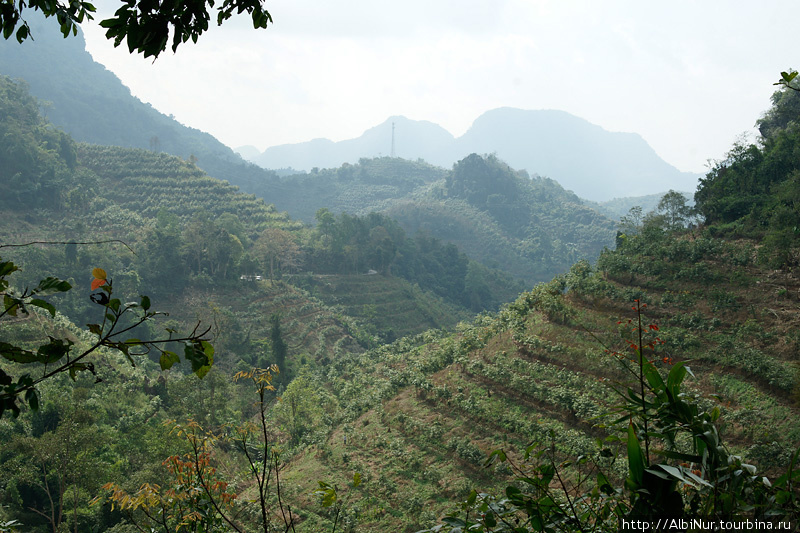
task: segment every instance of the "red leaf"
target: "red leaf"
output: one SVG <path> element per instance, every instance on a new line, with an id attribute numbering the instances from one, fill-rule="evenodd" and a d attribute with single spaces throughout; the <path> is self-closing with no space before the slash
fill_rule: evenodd
<path id="1" fill-rule="evenodd" d="M 92 281 L 91 286 L 91 290 L 93 291 L 95 290 L 99 287 L 105 284 L 106 284 L 106 280 L 97 278 Z"/>

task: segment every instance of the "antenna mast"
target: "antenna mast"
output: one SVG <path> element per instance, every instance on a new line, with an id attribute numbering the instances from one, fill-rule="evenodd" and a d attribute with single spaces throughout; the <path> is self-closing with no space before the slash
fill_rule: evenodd
<path id="1" fill-rule="evenodd" d="M 395 155 L 395 124 L 396 123 L 392 122 L 392 131 L 391 152 L 391 157 L 393 158 L 397 157 Z"/>

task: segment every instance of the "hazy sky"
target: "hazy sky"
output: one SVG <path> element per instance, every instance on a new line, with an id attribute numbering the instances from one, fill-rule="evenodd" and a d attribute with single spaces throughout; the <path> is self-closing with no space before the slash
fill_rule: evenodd
<path id="1" fill-rule="evenodd" d="M 482 112 L 499 107 L 565 110 L 611 131 L 639 132 L 664 160 L 685 171 L 704 172 L 706 160 L 722 158 L 737 136 L 748 130 L 767 107 L 780 71 L 800 67 L 796 37 L 800 6 L 796 0 L 701 1 L 439 0 L 266 0 L 275 24 L 265 30 L 253 30 L 246 17 L 235 18 L 203 35 L 197 44 L 184 44 L 174 56 L 170 50 L 156 61 L 129 55 L 124 45 L 115 50 L 96 24 L 84 25 L 88 49 L 96 60 L 118 75 L 136 96 L 191 127 L 207 131 L 229 146 L 253 145 L 262 150 L 269 146 L 324 137 L 337 141 L 355 137 L 393 115 L 435 122 L 459 137 Z M 98 1 L 101 13 L 112 1 Z"/>

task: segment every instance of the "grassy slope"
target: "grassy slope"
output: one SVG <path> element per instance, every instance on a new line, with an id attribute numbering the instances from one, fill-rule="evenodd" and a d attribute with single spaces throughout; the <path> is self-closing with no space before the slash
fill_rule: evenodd
<path id="1" fill-rule="evenodd" d="M 314 276 L 299 276 L 295 283 L 299 284 L 328 305 L 341 308 L 344 314 L 373 325 L 377 332 L 390 332 L 395 338 L 418 333 L 427 329 L 452 328 L 458 320 L 468 319 L 468 313 L 453 306 L 407 282 L 400 278 L 377 275 L 316 275 Z"/>
<path id="2" fill-rule="evenodd" d="M 648 304 L 645 320 L 659 324 L 659 336 L 666 341 L 656 356 L 688 361 L 696 376 L 689 386 L 699 393 L 720 395 L 724 439 L 762 469 L 774 473 L 787 465 L 791 451 L 800 443 L 797 398 L 799 338 L 797 334 L 799 282 L 789 274 L 761 269 L 749 260 L 754 243 L 727 243 L 684 236 L 666 247 L 674 258 L 657 258 L 665 271 L 660 275 L 639 273 L 638 262 L 656 262 L 642 253 L 610 256 L 619 266 L 596 275 L 576 267 L 563 281 L 572 288 L 565 295 L 560 281 L 536 287 L 499 315 L 480 317 L 451 337 L 431 333 L 347 358 L 347 364 L 328 370 L 328 382 L 339 398 L 341 422 L 325 443 L 306 450 L 291 462 L 285 477 L 298 487 L 294 495 L 300 508 L 315 509 L 308 480 L 333 478 L 342 484 L 358 470 L 366 480 L 352 500 L 351 510 L 358 515 L 359 531 L 414 531 L 429 524 L 473 488 L 496 488 L 506 478 L 502 468 L 485 470 L 481 465 L 488 451 L 501 446 L 514 452 L 534 440 L 547 441 L 549 429 L 555 430 L 555 445 L 560 453 L 572 456 L 595 450 L 593 438 L 606 434 L 590 420 L 607 409 L 614 399 L 606 381 L 624 379 L 624 372 L 605 349 L 624 350 L 631 300 L 637 297 Z M 309 513 L 302 531 L 313 531 L 319 517 Z M 623 476 L 626 466 L 619 463 L 618 473 Z"/>

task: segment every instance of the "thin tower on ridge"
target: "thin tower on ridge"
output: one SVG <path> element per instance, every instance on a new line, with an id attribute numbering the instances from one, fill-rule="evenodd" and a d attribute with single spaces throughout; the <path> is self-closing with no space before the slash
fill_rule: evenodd
<path id="1" fill-rule="evenodd" d="M 393 158 L 397 157 L 395 155 L 395 122 L 392 122 L 392 131 L 391 152 L 391 157 Z"/>

